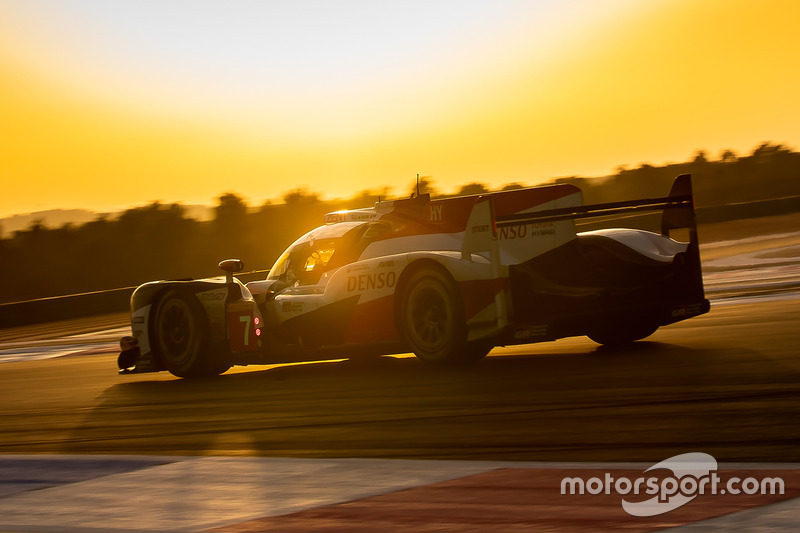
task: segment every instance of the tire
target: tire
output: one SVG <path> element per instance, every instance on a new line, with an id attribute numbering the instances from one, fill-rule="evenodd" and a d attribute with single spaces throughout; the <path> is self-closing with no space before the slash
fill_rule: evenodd
<path id="1" fill-rule="evenodd" d="M 650 336 L 659 328 L 658 324 L 654 321 L 638 321 L 636 322 L 623 322 L 612 325 L 608 324 L 598 327 L 588 333 L 589 338 L 599 344 L 607 346 L 621 346 L 632 343 Z"/>
<path id="2" fill-rule="evenodd" d="M 423 267 L 412 272 L 404 284 L 399 300 L 398 317 L 398 327 L 401 338 L 420 360 L 435 364 L 449 364 L 479 360 L 487 354 L 491 347 L 486 345 L 470 344 L 466 342 L 467 331 L 462 300 L 457 285 L 451 276 L 441 268 L 433 267 Z"/>
<path id="3" fill-rule="evenodd" d="M 179 377 L 196 377 L 217 375 L 230 368 L 215 359 L 209 345 L 208 321 L 203 308 L 194 296 L 190 293 L 176 289 L 171 289 L 164 294 L 157 305 L 152 326 L 154 340 L 153 347 L 156 355 L 163 366 L 171 373 Z"/>

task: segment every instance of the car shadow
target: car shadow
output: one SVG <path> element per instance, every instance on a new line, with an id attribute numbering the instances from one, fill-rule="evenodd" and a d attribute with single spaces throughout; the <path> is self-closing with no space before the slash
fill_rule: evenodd
<path id="1" fill-rule="evenodd" d="M 457 458 L 571 460 L 657 460 L 665 449 L 686 451 L 704 438 L 707 448 L 723 447 L 709 432 L 716 424 L 724 426 L 723 438 L 730 439 L 731 425 L 752 428 L 785 391 L 780 384 L 800 380 L 757 352 L 740 349 L 699 349 L 648 340 L 620 348 L 582 346 L 565 352 L 541 346 L 514 352 L 500 348 L 478 363 L 456 367 L 433 366 L 411 357 L 371 357 L 235 370 L 215 378 L 184 380 L 162 374 L 130 376 L 108 388 L 65 443 L 64 453 L 107 453 L 265 455 L 360 457 L 438 457 Z M 733 420 L 726 404 L 742 398 L 756 406 Z M 799 402 L 772 416 L 800 416 Z M 766 432 L 762 444 L 773 443 L 779 436 Z M 774 389 L 775 397 L 763 391 L 765 382 Z"/>

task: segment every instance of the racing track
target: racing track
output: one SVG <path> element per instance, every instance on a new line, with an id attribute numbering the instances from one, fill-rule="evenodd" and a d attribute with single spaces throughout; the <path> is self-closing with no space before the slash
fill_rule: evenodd
<path id="1" fill-rule="evenodd" d="M 624 350 L 604 350 L 585 338 L 494 350 L 486 360 L 468 368 L 433 368 L 411 357 L 352 360 L 288 366 L 239 368 L 215 379 L 200 381 L 179 380 L 167 374 L 116 376 L 114 353 L 0 363 L 0 453 L 215 454 L 314 457 L 354 457 L 655 462 L 682 452 L 703 451 L 722 461 L 800 462 L 800 301 L 796 297 L 714 303 L 708 315 L 664 328 L 649 339 Z M 115 326 L 122 317 L 109 317 L 103 327 Z M 38 335 L 27 331 L 24 338 L 30 341 Z M 80 332 L 75 324 L 65 329 Z"/>

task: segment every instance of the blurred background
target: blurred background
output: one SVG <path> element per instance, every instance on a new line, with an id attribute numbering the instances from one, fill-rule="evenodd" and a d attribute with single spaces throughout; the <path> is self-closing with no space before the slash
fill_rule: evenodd
<path id="1" fill-rule="evenodd" d="M 416 173 L 423 174 L 422 186 L 437 197 L 564 181 L 581 186 L 587 203 L 664 195 L 676 174 L 693 173 L 702 223 L 798 211 L 800 180 L 799 34 L 800 4 L 790 0 L 741 1 L 633 0 L 447 1 L 196 1 L 0 0 L 0 303 L 134 285 L 148 280 L 212 275 L 223 257 L 241 257 L 249 268 L 268 268 L 288 243 L 321 222 L 325 211 L 369 206 L 380 197 L 404 197 L 411 192 Z"/>

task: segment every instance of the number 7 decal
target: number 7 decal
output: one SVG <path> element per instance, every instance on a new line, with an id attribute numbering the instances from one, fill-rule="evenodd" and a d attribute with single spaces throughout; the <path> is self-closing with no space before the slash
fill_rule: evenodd
<path id="1" fill-rule="evenodd" d="M 261 338 L 262 331 L 259 326 L 261 323 L 261 319 L 253 305 L 246 302 L 231 305 L 228 310 L 227 317 L 227 324 L 229 349 L 233 353 L 238 353 L 255 350 L 261 347 Z"/>
<path id="2" fill-rule="evenodd" d="M 248 315 L 244 315 L 239 317 L 239 321 L 245 324 L 244 336 L 244 340 L 243 345 L 245 347 L 249 346 L 250 325 L 252 320 L 252 317 Z"/>

